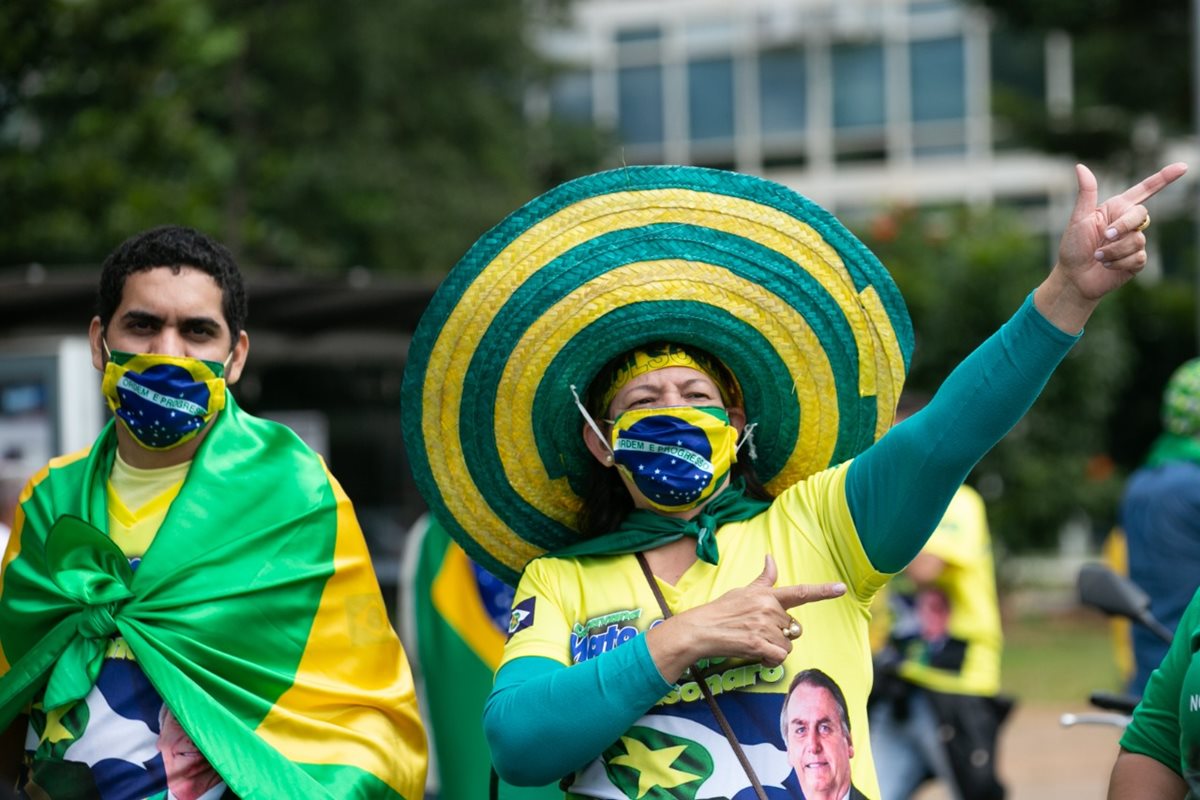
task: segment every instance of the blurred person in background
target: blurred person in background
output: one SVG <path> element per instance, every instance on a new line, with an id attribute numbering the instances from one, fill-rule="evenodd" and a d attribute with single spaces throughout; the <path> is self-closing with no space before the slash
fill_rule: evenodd
<path id="1" fill-rule="evenodd" d="M 417 798 L 424 787 L 426 749 L 407 660 L 391 626 L 353 506 L 320 458 L 287 427 L 244 413 L 229 390 L 240 378 L 249 352 L 243 279 L 228 249 L 195 230 L 167 225 L 135 235 L 120 245 L 102 264 L 96 313 L 89 326 L 92 359 L 113 417 L 90 448 L 51 460 L 23 490 L 0 582 L 0 774 L 38 798 L 97 797 L 126 800 L 166 796 L 183 782 L 202 797 Z"/>
<path id="2" fill-rule="evenodd" d="M 883 798 L 908 799 L 928 779 L 942 780 L 955 797 L 968 800 L 1004 797 L 1004 790 L 995 771 L 998 729 L 1011 709 L 1011 701 L 999 696 L 1002 634 L 991 539 L 984 502 L 976 490 L 964 484 L 957 490 L 935 532 L 910 564 L 875 599 L 872 616 L 887 621 L 885 637 L 876 636 L 876 677 L 869 710 L 871 738 Z M 927 395 L 904 392 L 897 411 L 897 424 L 927 404 Z"/>
<path id="3" fill-rule="evenodd" d="M 1164 390 L 1160 416 L 1163 432 L 1153 443 L 1143 465 L 1130 476 L 1118 512 L 1118 538 L 1123 531 L 1128 574 L 1132 581 L 1150 596 L 1150 612 L 1169 630 L 1174 631 L 1200 582 L 1200 358 L 1187 361 L 1173 372 Z M 1140 696 L 1144 691 L 1150 674 L 1162 660 L 1169 646 L 1141 625 L 1131 625 L 1130 630 L 1135 670 L 1127 691 Z"/>

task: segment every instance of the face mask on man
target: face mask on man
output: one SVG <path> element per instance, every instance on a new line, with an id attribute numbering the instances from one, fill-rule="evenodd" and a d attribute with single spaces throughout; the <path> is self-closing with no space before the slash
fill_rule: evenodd
<path id="1" fill-rule="evenodd" d="M 198 435 L 225 404 L 224 364 L 191 358 L 156 354 L 133 354 L 120 351 L 109 351 L 109 358 L 104 371 L 102 391 L 110 409 L 141 446 L 151 450 L 164 451 L 180 446 Z"/>

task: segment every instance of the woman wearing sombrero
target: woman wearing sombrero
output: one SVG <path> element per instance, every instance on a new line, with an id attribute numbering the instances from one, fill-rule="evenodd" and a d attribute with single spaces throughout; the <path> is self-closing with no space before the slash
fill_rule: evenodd
<path id="1" fill-rule="evenodd" d="M 866 611 L 874 592 L 918 552 L 971 467 L 1025 412 L 1102 297 L 1137 273 L 1145 263 L 1146 200 L 1186 171 L 1176 163 L 1098 206 L 1095 178 L 1079 166 L 1079 195 L 1053 270 L 1008 323 L 957 368 L 925 409 L 888 433 L 914 341 L 900 293 L 875 257 L 826 211 L 781 186 L 745 175 L 688 167 L 630 167 L 575 180 L 533 200 L 480 239 L 443 282 L 418 327 L 410 350 L 403 399 L 406 444 L 419 487 L 435 515 L 478 563 L 517 586 L 509 635 L 484 722 L 498 773 L 514 784 L 558 781 L 576 798 L 804 797 L 801 787 L 878 799 L 865 717 L 871 674 Z M 791 679 L 808 669 L 824 672 L 845 696 L 845 713 L 813 720 L 784 706 Z M 820 746 L 837 729 L 845 746 Z"/>

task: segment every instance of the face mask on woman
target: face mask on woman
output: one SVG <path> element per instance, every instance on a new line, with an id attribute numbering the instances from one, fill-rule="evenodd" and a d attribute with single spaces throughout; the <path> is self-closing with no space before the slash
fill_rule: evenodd
<path id="1" fill-rule="evenodd" d="M 617 466 L 654 508 L 667 512 L 687 511 L 704 502 L 724 480 L 736 458 L 738 432 L 730 423 L 726 411 L 721 407 L 674 406 L 668 407 L 634 409 L 623 412 L 612 423 L 609 443 Z"/>
<path id="2" fill-rule="evenodd" d="M 224 364 L 191 358 L 156 354 L 133 354 L 111 350 L 104 372 L 102 391 L 109 407 L 140 445 L 151 450 L 164 451 L 180 446 L 196 436 L 225 404 Z"/>

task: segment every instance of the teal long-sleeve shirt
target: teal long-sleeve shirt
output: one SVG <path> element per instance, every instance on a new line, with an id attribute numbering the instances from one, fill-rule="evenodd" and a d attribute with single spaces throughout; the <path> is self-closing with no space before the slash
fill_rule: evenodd
<path id="1" fill-rule="evenodd" d="M 1058 330 L 1035 309 L 1030 295 L 1017 313 L 954 370 L 926 407 L 895 427 L 849 465 L 846 481 L 847 502 L 866 555 L 877 570 L 889 573 L 900 571 L 922 548 L 972 467 L 1028 410 L 1055 368 L 1079 337 Z M 522 656 L 501 667 L 484 711 L 484 726 L 498 774 L 517 786 L 549 783 L 586 765 L 621 735 L 672 689 L 654 665 L 644 637 L 638 636 L 627 644 L 568 668 L 552 659 Z M 596 697 L 585 718 L 571 712 L 577 697 Z"/>

